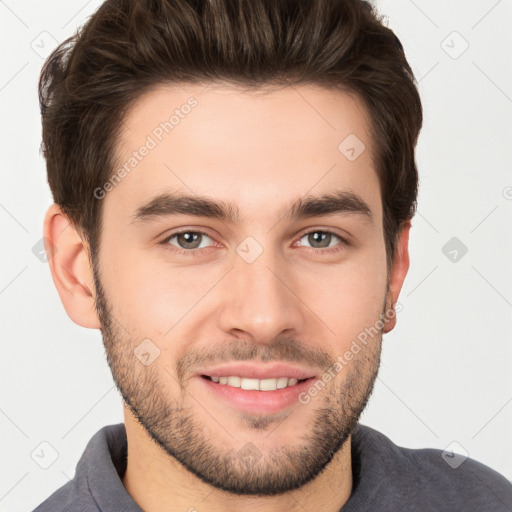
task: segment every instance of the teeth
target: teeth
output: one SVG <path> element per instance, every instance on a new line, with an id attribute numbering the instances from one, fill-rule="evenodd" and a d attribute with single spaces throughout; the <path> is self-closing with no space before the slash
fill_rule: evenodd
<path id="1" fill-rule="evenodd" d="M 289 378 L 284 377 L 282 377 L 277 379 L 277 389 L 279 389 L 287 387 Z"/>
<path id="2" fill-rule="evenodd" d="M 295 385 L 298 383 L 298 379 L 285 377 L 265 379 L 242 378 L 238 376 L 220 377 L 213 377 L 212 375 L 211 379 L 213 382 L 240 388 L 248 390 L 273 391 L 277 389 L 282 389 L 286 387 Z"/>
<path id="3" fill-rule="evenodd" d="M 231 386 L 236 387 L 240 387 L 241 385 L 241 378 L 236 376 L 231 376 L 226 378 L 226 383 Z"/>
<path id="4" fill-rule="evenodd" d="M 269 378 L 271 379 L 264 379 L 259 381 L 259 390 L 264 391 L 272 391 L 277 389 L 277 379 L 273 378 Z"/>
<path id="5" fill-rule="evenodd" d="M 239 386 L 235 387 L 240 387 L 245 390 L 259 390 L 259 385 L 260 381 L 258 379 L 254 379 L 242 378 L 240 381 Z M 228 385 L 232 385 L 229 381 L 233 378 L 229 376 L 228 381 Z"/>

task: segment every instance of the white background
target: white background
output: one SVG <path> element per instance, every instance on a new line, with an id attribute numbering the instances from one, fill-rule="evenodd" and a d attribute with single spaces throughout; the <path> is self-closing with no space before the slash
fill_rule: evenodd
<path id="1" fill-rule="evenodd" d="M 402 446 L 444 448 L 455 440 L 470 456 L 512 479 L 512 285 L 511 281 L 512 243 L 511 229 L 512 209 L 511 140 L 512 132 L 512 0 L 386 0 L 377 5 L 401 40 L 420 86 L 425 118 L 417 153 L 421 179 L 418 214 L 414 219 L 410 240 L 411 267 L 399 300 L 403 306 L 396 329 L 384 338 L 382 366 L 372 398 L 361 420 Z M 88 440 L 103 426 L 123 421 L 121 403 L 104 356 L 100 332 L 79 327 L 66 316 L 46 264 L 34 255 L 31 248 L 41 240 L 43 215 L 52 201 L 39 148 L 41 137 L 36 85 L 43 58 L 56 44 L 70 35 L 100 5 L 100 0 L 34 1 L 0 0 L 0 32 L 3 64 L 0 69 L 1 137 L 0 229 L 1 233 L 0 297 L 1 317 L 1 448 L 0 511 L 30 511 L 71 477 Z M 466 254 L 453 263 L 441 249 L 454 236 L 469 249 Z M 49 458 L 52 450 L 40 442 L 48 442 L 59 454 L 49 469 L 42 469 L 30 455 L 41 448 Z"/>

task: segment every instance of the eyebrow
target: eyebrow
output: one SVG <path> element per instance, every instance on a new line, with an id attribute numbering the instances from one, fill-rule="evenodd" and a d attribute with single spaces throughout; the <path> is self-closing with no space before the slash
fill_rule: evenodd
<path id="1" fill-rule="evenodd" d="M 134 214 L 131 223 L 145 223 L 169 216 L 178 215 L 187 215 L 210 218 L 234 224 L 240 220 L 240 212 L 237 206 L 227 202 L 214 200 L 208 197 L 194 195 L 163 193 L 154 197 L 146 204 L 138 208 Z M 368 222 L 373 223 L 373 214 L 367 203 L 358 195 L 349 191 L 339 191 L 319 196 L 305 196 L 292 201 L 288 206 L 281 209 L 277 214 L 280 219 L 286 221 L 340 214 L 356 214 L 361 216 Z"/>

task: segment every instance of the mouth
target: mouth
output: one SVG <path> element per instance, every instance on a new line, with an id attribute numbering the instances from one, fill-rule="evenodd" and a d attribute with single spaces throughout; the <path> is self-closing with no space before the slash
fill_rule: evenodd
<path id="1" fill-rule="evenodd" d="M 301 404 L 300 399 L 301 393 L 305 393 L 317 379 L 313 377 L 299 379 L 295 377 L 282 377 L 262 379 L 257 379 L 235 376 L 220 376 L 201 374 L 197 379 L 205 392 L 210 404 L 218 403 L 222 408 L 226 406 L 249 414 L 275 414 Z"/>
<path id="2" fill-rule="evenodd" d="M 223 385 L 248 391 L 262 391 L 266 392 L 279 390 L 294 386 L 310 379 L 308 378 L 298 379 L 294 377 L 285 377 L 287 376 L 272 378 L 260 379 L 235 376 L 219 376 L 201 375 L 201 377 L 219 385 Z"/>

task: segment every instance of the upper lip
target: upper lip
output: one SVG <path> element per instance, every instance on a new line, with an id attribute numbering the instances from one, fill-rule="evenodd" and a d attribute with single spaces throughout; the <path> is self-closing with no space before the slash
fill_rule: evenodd
<path id="1" fill-rule="evenodd" d="M 253 363 L 232 362 L 199 370 L 196 375 L 202 375 L 220 377 L 238 376 L 243 378 L 266 379 L 283 377 L 296 378 L 300 380 L 310 378 L 315 376 L 315 372 L 309 369 L 297 367 L 284 363 L 265 363 L 261 364 Z"/>

